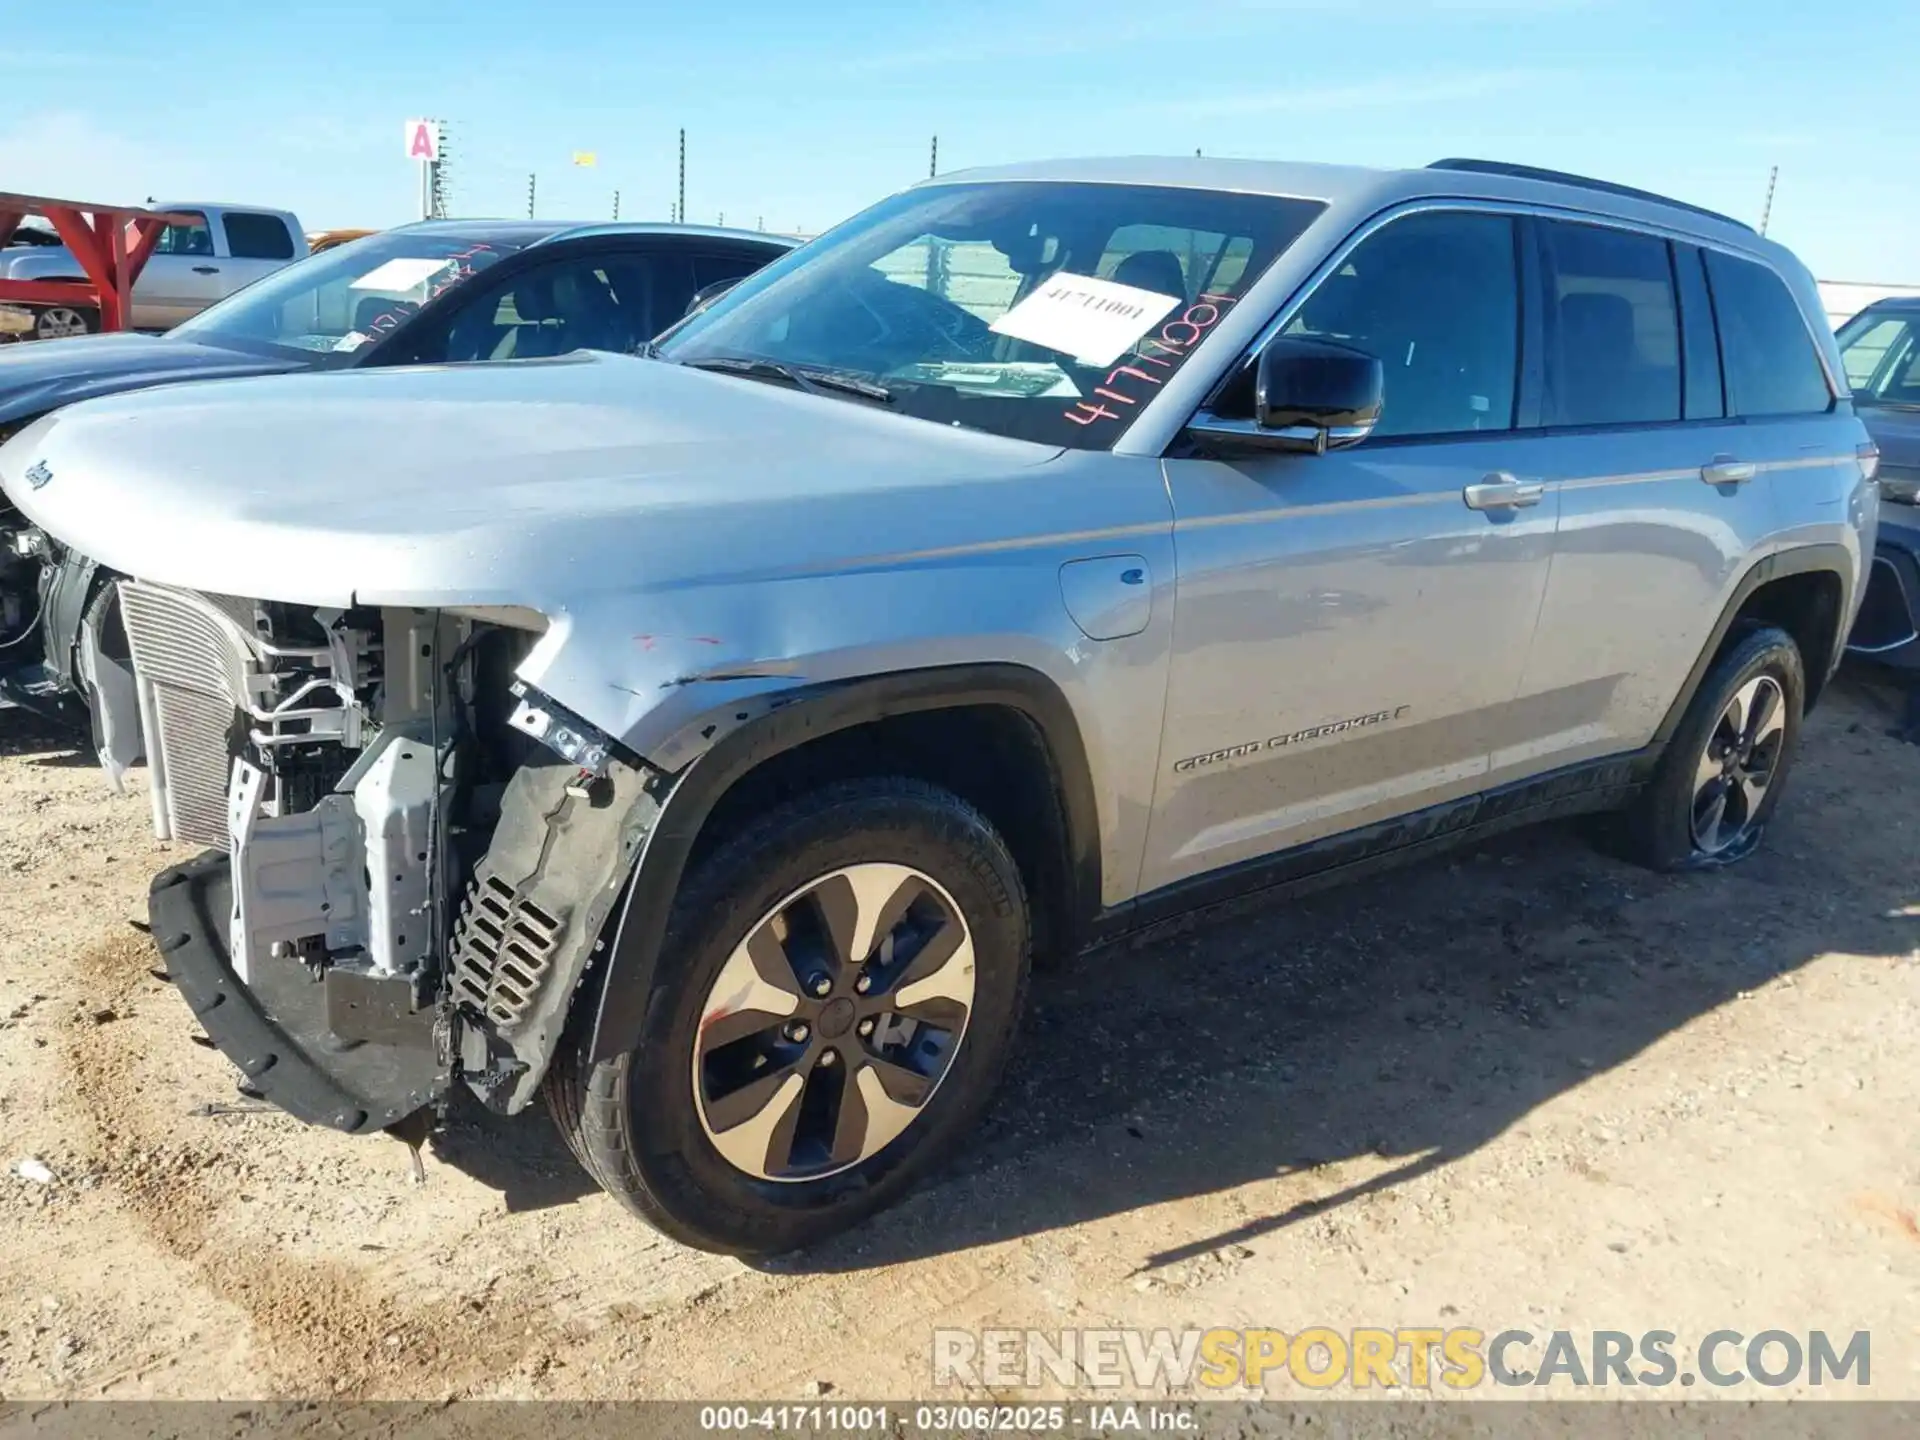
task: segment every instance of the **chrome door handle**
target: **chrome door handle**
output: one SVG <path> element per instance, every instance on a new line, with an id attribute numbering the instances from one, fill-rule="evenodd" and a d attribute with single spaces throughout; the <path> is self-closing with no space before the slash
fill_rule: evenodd
<path id="1" fill-rule="evenodd" d="M 203 275 L 211 275 L 220 273 L 218 267 L 208 266 L 196 266 L 192 267 L 193 273 Z"/>
<path id="2" fill-rule="evenodd" d="M 1506 510 L 1529 507 L 1541 502 L 1546 487 L 1540 482 L 1522 482 L 1506 472 L 1494 472 L 1479 482 L 1466 485 L 1463 489 L 1463 499 L 1468 508 L 1480 511 Z"/>
<path id="3" fill-rule="evenodd" d="M 1706 483 L 1714 485 L 1731 484 L 1741 484 L 1751 480 L 1758 474 L 1758 464 L 1751 462 L 1741 462 L 1728 455 L 1717 455 L 1712 462 L 1702 468 L 1701 477 Z"/>

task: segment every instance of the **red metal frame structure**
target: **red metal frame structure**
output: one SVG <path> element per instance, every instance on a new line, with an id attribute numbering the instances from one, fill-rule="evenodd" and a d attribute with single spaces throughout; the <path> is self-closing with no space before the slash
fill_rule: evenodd
<path id="1" fill-rule="evenodd" d="M 142 209 L 0 192 L 0 246 L 4 246 L 30 212 L 45 216 L 87 276 L 86 282 L 0 279 L 0 303 L 52 305 L 90 304 L 98 309 L 101 330 L 114 331 L 128 328 L 131 289 L 168 224 L 196 224 L 197 217 Z"/>

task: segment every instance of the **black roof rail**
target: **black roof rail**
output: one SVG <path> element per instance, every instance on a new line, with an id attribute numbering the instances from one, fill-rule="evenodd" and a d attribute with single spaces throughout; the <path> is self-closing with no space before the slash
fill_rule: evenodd
<path id="1" fill-rule="evenodd" d="M 1754 227 L 1725 214 L 1638 188 L 1555 170 L 1504 162 L 1464 158 L 1448 158 L 1433 162 L 1425 168 L 1495 175 L 1560 184 L 1667 206 L 1733 225 L 1751 233 Z"/>

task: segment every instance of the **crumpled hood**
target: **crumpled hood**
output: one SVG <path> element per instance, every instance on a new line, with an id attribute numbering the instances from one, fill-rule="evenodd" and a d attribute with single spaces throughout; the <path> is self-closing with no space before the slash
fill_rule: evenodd
<path id="1" fill-rule="evenodd" d="M 987 504 L 971 482 L 1002 482 L 1059 454 L 1057 449 L 909 419 L 876 407 L 654 361 L 589 352 L 556 360 L 332 372 L 176 386 L 86 403 L 49 415 L 0 448 L 0 485 L 26 516 L 63 542 L 123 574 L 215 592 L 320 605 L 523 605 L 558 615 L 589 594 L 792 574 L 852 558 L 994 540 L 1018 526 L 1018 487 L 993 483 Z"/>
<path id="2" fill-rule="evenodd" d="M 179 380 L 276 374 L 307 368 L 303 361 L 265 358 L 185 340 L 120 333 L 21 343 L 0 347 L 0 428 L 70 403 Z"/>

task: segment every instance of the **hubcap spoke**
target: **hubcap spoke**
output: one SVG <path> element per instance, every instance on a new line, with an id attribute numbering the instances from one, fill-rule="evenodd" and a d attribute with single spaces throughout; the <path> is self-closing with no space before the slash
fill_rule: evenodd
<path id="1" fill-rule="evenodd" d="M 1755 692 L 1749 703 L 1749 713 L 1742 735 L 1742 752 L 1748 756 L 1773 736 L 1784 730 L 1784 708 L 1779 687 L 1769 677 L 1761 677 L 1750 686 Z"/>
<path id="2" fill-rule="evenodd" d="M 762 1113 L 779 1098 L 790 1080 L 805 1078 L 794 1064 L 789 1064 L 775 1068 L 708 1103 L 706 1111 L 715 1131 L 728 1132 L 751 1121 Z M 776 1112 L 774 1122 L 780 1118 Z"/>
<path id="3" fill-rule="evenodd" d="M 1717 753 L 1717 737 L 1711 737 L 1696 768 L 1694 783 L 1695 804 L 1707 789 L 1721 779 L 1723 772 L 1723 763 Z"/>
<path id="4" fill-rule="evenodd" d="M 700 1021 L 699 1055 L 773 1025 L 778 1019 L 795 1015 L 802 1001 L 794 975 L 768 925 L 763 925 L 733 952 L 711 990 Z"/>
<path id="5" fill-rule="evenodd" d="M 862 1074 L 872 1072 L 883 1090 L 891 1100 L 914 1109 L 920 1108 L 930 1096 L 934 1087 L 934 1081 L 917 1071 L 878 1055 L 864 1056 Z"/>
<path id="6" fill-rule="evenodd" d="M 849 1109 L 856 1098 L 860 1106 L 862 1131 L 856 1159 L 867 1159 L 901 1134 L 920 1113 L 921 1105 L 903 1103 L 889 1094 L 873 1065 L 860 1069 L 844 1102 Z"/>
<path id="7" fill-rule="evenodd" d="M 1719 727 L 1728 731 L 1737 740 L 1745 733 L 1747 712 L 1752 686 L 1747 686 L 1736 692 L 1729 702 Z"/>
<path id="8" fill-rule="evenodd" d="M 838 959 L 843 964 L 857 966 L 867 962 L 877 945 L 899 922 L 914 899 L 926 889 L 924 880 L 909 868 L 889 864 L 873 864 L 854 867 L 822 883 L 814 893 Z"/>
<path id="9" fill-rule="evenodd" d="M 1695 827 L 1696 840 L 1704 850 L 1711 851 L 1719 849 L 1721 829 L 1727 807 L 1728 789 L 1723 785 L 1715 789 L 1703 812 L 1699 812 Z"/>
<path id="10" fill-rule="evenodd" d="M 892 991 L 893 1008 L 903 1012 L 927 1000 L 948 999 L 966 1007 L 971 1007 L 975 985 L 975 958 L 970 938 L 957 919 L 951 919 L 926 942 L 910 962 Z"/>
<path id="11" fill-rule="evenodd" d="M 770 1144 L 776 1131 L 795 1109 L 805 1085 L 801 1076 L 790 1069 L 783 1074 L 749 1085 L 727 1099 L 739 1101 L 745 1117 L 724 1128 L 714 1122 L 715 1106 L 710 1102 L 706 1108 L 710 1139 L 722 1155 L 738 1168 L 755 1174 L 765 1174 L 770 1164 Z M 729 1102 L 721 1102 L 723 1113 L 733 1113 Z"/>
<path id="12" fill-rule="evenodd" d="M 1750 822 L 1757 813 L 1768 788 L 1768 776 L 1748 772 L 1742 776 L 1739 783 L 1744 803 L 1743 825 Z"/>

